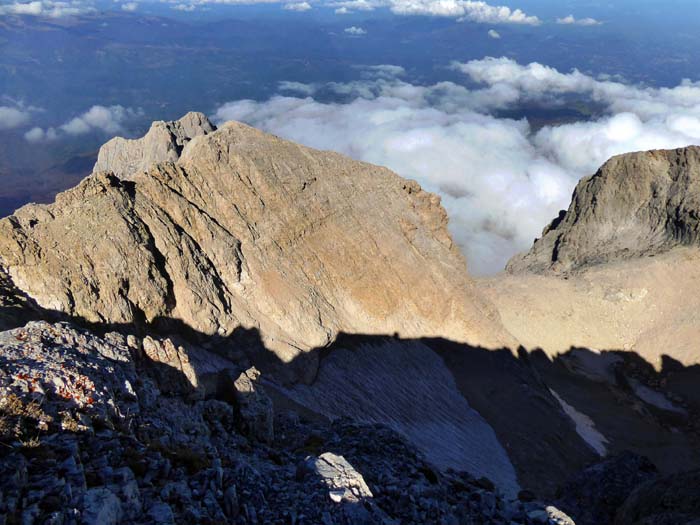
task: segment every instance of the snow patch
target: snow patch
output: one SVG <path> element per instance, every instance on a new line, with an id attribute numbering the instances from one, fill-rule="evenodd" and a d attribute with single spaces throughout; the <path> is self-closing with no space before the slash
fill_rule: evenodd
<path id="1" fill-rule="evenodd" d="M 596 429 L 593 420 L 586 415 L 580 412 L 561 398 L 558 393 L 550 389 L 551 394 L 557 399 L 565 413 L 572 419 L 575 424 L 577 433 L 602 457 L 608 453 L 605 445 L 608 441 L 603 434 Z"/>
<path id="2" fill-rule="evenodd" d="M 628 380 L 635 394 L 644 402 L 655 407 L 663 410 L 682 414 L 686 414 L 686 411 L 682 408 L 676 406 L 661 393 L 649 388 L 637 381 L 629 378 Z"/>

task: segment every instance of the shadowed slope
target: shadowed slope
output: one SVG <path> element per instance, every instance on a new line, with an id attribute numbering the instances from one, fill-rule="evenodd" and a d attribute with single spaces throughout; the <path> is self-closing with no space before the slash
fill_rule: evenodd
<path id="1" fill-rule="evenodd" d="M 337 344 L 322 361 L 318 376 L 312 385 L 298 385 L 284 390 L 285 394 L 304 406 L 329 417 L 350 417 L 359 421 L 383 423 L 404 435 L 439 469 L 465 470 L 478 477 L 484 476 L 492 480 L 506 494 L 514 498 L 518 490 L 515 470 L 492 428 L 469 404 L 458 388 L 450 370 L 435 352 L 422 341 L 403 341 L 391 338 L 380 339 L 366 338 L 348 338 Z"/>

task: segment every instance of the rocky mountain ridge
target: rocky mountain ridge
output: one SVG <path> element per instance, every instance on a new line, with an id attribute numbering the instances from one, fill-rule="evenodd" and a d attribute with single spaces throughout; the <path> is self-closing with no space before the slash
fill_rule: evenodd
<path id="1" fill-rule="evenodd" d="M 93 174 L 47 206 L 29 205 L 0 222 L 0 330 L 0 405 L 3 468 L 19 472 L 1 487 L 5 516 L 30 523 L 479 523 L 640 524 L 693 516 L 691 504 L 672 516 L 640 498 L 662 498 L 664 493 L 641 486 L 700 464 L 700 401 L 692 342 L 700 322 L 684 306 L 691 305 L 698 257 L 693 242 L 697 151 L 655 152 L 612 159 L 596 176 L 581 183 L 570 209 L 525 256 L 513 258 L 508 275 L 475 282 L 446 230 L 447 217 L 436 197 L 385 169 L 296 145 L 235 122 L 216 128 L 203 115 L 191 113 L 179 121 L 155 123 L 141 140 L 114 139 L 102 148 Z M 648 331 L 673 342 L 661 352 Z M 683 295 L 673 292 L 673 280 L 683 282 Z"/>
<path id="2" fill-rule="evenodd" d="M 614 157 L 605 163 L 596 174 L 581 180 L 575 189 L 569 209 L 561 212 L 544 230 L 541 238 L 536 240 L 531 250 L 510 260 L 507 266 L 507 272 L 564 273 L 614 261 L 657 255 L 679 245 L 698 245 L 700 241 L 700 147 L 693 146 L 674 150 L 659 150 L 626 154 Z"/>
<path id="3" fill-rule="evenodd" d="M 111 172 L 123 180 L 132 180 L 135 175 L 141 172 L 148 171 L 153 164 L 164 162 L 177 162 L 187 144 L 196 137 L 212 133 L 216 128 L 202 113 L 190 112 L 179 120 L 167 122 L 161 121 L 154 122 L 144 137 L 137 139 L 125 139 L 121 137 L 115 137 L 102 146 L 99 151 L 97 161 L 92 172 Z"/>
<path id="4" fill-rule="evenodd" d="M 448 336 L 457 340 L 494 345 L 510 342 L 489 304 L 481 300 L 465 270 L 465 262 L 446 232 L 447 217 L 437 197 L 383 168 L 356 162 L 333 153 L 319 152 L 278 139 L 236 122 L 207 133 L 193 124 L 207 117 L 190 115 L 176 123 L 154 125 L 142 141 L 113 140 L 105 146 L 96 169 L 115 161 L 113 173 L 97 171 L 75 188 L 59 195 L 53 205 L 28 205 L 0 223 L 0 262 L 15 284 L 42 307 L 98 324 L 178 325 L 205 336 L 231 337 L 239 329 L 258 328 L 266 345 L 282 363 L 291 361 L 301 352 L 329 344 L 340 331 L 355 333 Z M 150 166 L 147 172 L 133 172 L 132 167 L 153 158 L 164 161 Z M 170 146 L 187 135 L 194 135 L 178 154 Z M 313 367 L 305 364 L 307 379 L 313 375 Z"/>

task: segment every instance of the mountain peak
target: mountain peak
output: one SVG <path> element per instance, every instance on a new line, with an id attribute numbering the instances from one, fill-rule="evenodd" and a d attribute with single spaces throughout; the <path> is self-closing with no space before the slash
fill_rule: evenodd
<path id="1" fill-rule="evenodd" d="M 174 121 L 154 121 L 145 136 L 139 139 L 127 139 L 120 137 L 113 138 L 100 148 L 97 161 L 93 172 L 108 171 L 123 179 L 129 180 L 139 172 L 146 171 L 152 164 L 162 162 L 174 162 L 178 160 L 185 146 L 195 137 L 206 135 L 217 129 L 202 112 L 188 112 L 184 117 Z"/>
<path id="2" fill-rule="evenodd" d="M 338 333 L 395 334 L 410 337 L 439 336 L 493 346 L 509 340 L 490 305 L 480 298 L 467 274 L 465 262 L 447 232 L 447 217 L 438 197 L 386 169 L 291 143 L 238 123 L 228 123 L 215 131 L 203 115 L 191 113 L 179 121 L 154 124 L 144 138 L 136 140 L 114 139 L 102 148 L 95 172 L 76 187 L 59 195 L 53 205 L 28 205 L 0 223 L 0 257 L 14 283 L 42 307 L 96 323 L 116 324 L 177 325 L 207 336 L 228 337 L 240 329 L 258 329 L 266 346 L 284 363 L 301 353 L 331 343 Z M 313 376 L 313 365 L 302 373 Z"/>
<path id="3" fill-rule="evenodd" d="M 548 226 L 529 252 L 512 258 L 507 268 L 510 273 L 529 272 L 541 273 L 573 271 L 603 263 L 660 254 L 675 246 L 700 244 L 700 147 L 692 146 L 687 148 L 631 153 L 613 157 L 592 176 L 582 179 L 575 189 L 570 207 Z"/>

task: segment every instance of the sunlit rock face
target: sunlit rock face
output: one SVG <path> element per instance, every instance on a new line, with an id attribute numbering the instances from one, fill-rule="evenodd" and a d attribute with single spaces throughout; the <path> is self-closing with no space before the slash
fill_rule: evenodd
<path id="1" fill-rule="evenodd" d="M 215 131 L 203 115 L 191 113 L 179 121 L 155 123 L 145 137 L 136 141 L 114 139 L 102 148 L 94 174 L 47 206 L 28 205 L 0 223 L 0 262 L 16 285 L 42 307 L 101 324 L 167 323 L 207 335 L 230 336 L 237 328 L 258 329 L 266 347 L 284 364 L 302 352 L 331 343 L 338 333 L 393 334 L 409 337 L 440 336 L 495 348 L 511 340 L 499 324 L 494 309 L 476 292 L 463 258 L 447 233 L 447 217 L 438 198 L 388 170 L 331 153 L 308 149 L 232 121 Z M 313 376 L 312 365 L 303 372 Z"/>
<path id="2" fill-rule="evenodd" d="M 106 171 L 114 173 L 123 180 L 130 180 L 137 174 L 143 171 L 147 171 L 153 164 L 163 162 L 174 162 L 178 160 L 186 144 L 195 137 L 213 132 L 216 128 L 203 113 L 191 112 L 178 120 L 166 122 L 162 121 L 154 122 L 144 137 L 132 140 L 119 137 L 113 138 L 100 148 L 97 161 L 94 168 L 95 173 Z"/>
<path id="3" fill-rule="evenodd" d="M 700 332 L 699 298 L 697 288 L 700 269 L 700 146 L 686 148 L 632 153 L 613 157 L 592 176 L 582 179 L 575 190 L 570 207 L 550 224 L 528 252 L 511 258 L 505 275 L 481 281 L 481 289 L 495 304 L 507 329 L 527 348 L 543 348 L 552 357 L 573 347 L 633 351 L 660 371 L 666 356 L 687 366 L 700 363 L 697 342 Z"/>

